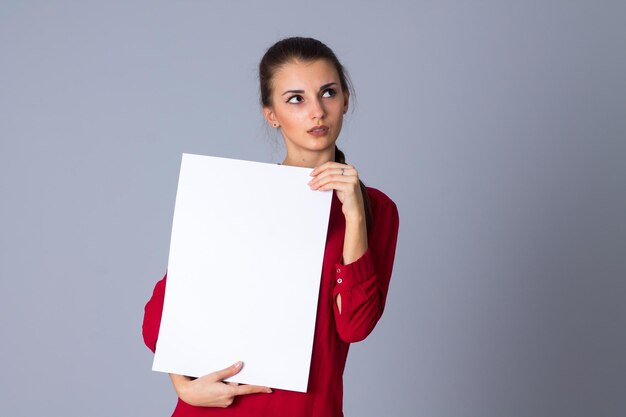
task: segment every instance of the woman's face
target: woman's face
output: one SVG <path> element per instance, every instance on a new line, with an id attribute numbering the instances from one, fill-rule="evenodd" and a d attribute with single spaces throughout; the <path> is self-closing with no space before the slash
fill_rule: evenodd
<path id="1" fill-rule="evenodd" d="M 338 73 L 329 61 L 322 59 L 308 62 L 294 61 L 286 64 L 276 71 L 272 80 L 272 105 L 264 108 L 264 115 L 271 126 L 278 125 L 284 138 L 287 150 L 288 159 L 304 162 L 317 162 L 321 154 L 330 155 L 334 150 L 335 142 L 341 130 L 343 117 L 348 108 L 348 92 L 342 90 Z"/>

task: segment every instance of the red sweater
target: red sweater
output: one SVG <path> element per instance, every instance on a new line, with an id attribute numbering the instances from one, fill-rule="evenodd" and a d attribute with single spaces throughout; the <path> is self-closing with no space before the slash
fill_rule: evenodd
<path id="1" fill-rule="evenodd" d="M 341 264 L 345 229 L 345 219 L 341 210 L 341 203 L 333 192 L 328 232 L 324 256 L 311 362 L 307 393 L 274 389 L 272 394 L 254 394 L 237 397 L 232 405 L 227 408 L 207 408 L 191 406 L 179 399 L 172 417 L 208 417 L 212 416 L 255 417 L 343 417 L 342 407 L 343 387 L 342 377 L 350 343 L 363 340 L 373 329 L 383 312 L 394 260 L 399 221 L 396 204 L 378 189 L 368 188 L 374 220 L 368 236 L 368 249 L 359 259 L 348 265 Z M 152 297 L 146 305 L 143 326 L 143 338 L 149 349 L 155 350 L 161 319 L 166 281 L 165 277 L 156 283 Z M 341 293 L 342 307 L 341 315 L 333 301 Z"/>

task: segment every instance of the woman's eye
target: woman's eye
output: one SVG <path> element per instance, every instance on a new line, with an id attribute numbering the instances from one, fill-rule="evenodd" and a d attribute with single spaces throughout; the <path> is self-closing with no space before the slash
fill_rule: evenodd
<path id="1" fill-rule="evenodd" d="M 303 101 L 303 97 L 299 95 L 295 95 L 295 96 L 290 97 L 287 102 L 289 103 L 293 103 L 295 104 L 300 103 Z"/>
<path id="2" fill-rule="evenodd" d="M 332 97 L 336 95 L 337 94 L 335 89 L 331 88 L 327 88 L 329 89 L 324 90 L 322 96 L 323 97 Z"/>

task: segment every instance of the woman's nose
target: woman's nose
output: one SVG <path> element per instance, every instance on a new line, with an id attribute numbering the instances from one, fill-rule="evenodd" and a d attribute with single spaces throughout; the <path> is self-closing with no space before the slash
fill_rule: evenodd
<path id="1" fill-rule="evenodd" d="M 323 118 L 325 114 L 325 110 L 323 104 L 319 98 L 314 100 L 313 100 L 309 103 L 311 103 L 311 109 L 310 107 L 311 114 L 311 118 L 313 119 L 318 118 Z"/>

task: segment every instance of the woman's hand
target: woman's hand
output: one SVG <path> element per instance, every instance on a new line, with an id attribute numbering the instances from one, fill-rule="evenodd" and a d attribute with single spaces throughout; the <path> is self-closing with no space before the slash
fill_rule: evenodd
<path id="1" fill-rule="evenodd" d="M 240 385 L 236 383 L 229 382 L 227 383 L 222 381 L 236 374 L 242 369 L 243 362 L 238 362 L 227 368 L 204 376 L 196 379 L 181 375 L 173 374 L 169 374 L 175 389 L 180 399 L 186 403 L 194 406 L 209 407 L 220 407 L 224 408 L 230 406 L 233 402 L 236 396 L 257 393 L 272 393 L 271 388 L 252 385 Z"/>
<path id="2" fill-rule="evenodd" d="M 329 161 L 315 168 L 310 174 L 313 178 L 308 184 L 312 190 L 335 190 L 338 198 L 342 204 L 342 211 L 347 221 L 361 221 L 365 218 L 361 191 L 358 172 L 352 165 Z"/>

